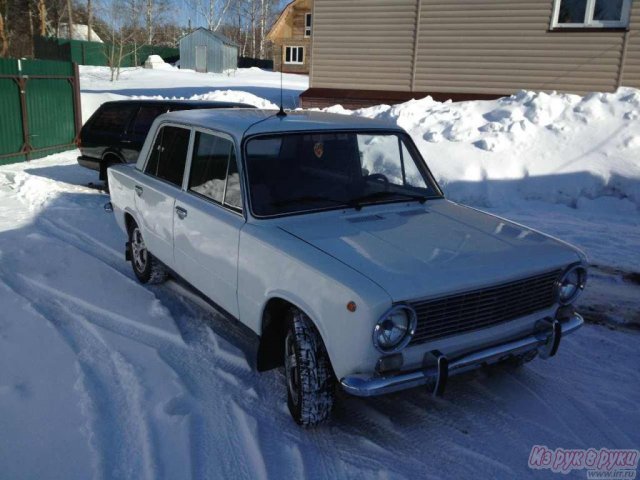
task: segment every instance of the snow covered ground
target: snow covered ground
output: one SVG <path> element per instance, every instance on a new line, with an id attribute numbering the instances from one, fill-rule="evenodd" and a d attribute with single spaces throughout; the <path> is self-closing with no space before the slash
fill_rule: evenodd
<path id="1" fill-rule="evenodd" d="M 163 69 L 123 68 L 118 81 L 111 82 L 108 67 L 80 66 L 82 115 L 85 122 L 104 101 L 125 99 L 130 97 L 155 98 L 184 98 L 198 100 L 209 100 L 232 101 L 249 103 L 261 108 L 273 108 L 280 103 L 280 74 L 255 68 L 239 69 L 225 74 L 199 73 L 192 70 L 180 69 L 167 65 Z M 308 77 L 303 75 L 282 74 L 282 97 L 285 108 L 296 108 L 299 102 L 298 95 L 308 88 Z"/>
<path id="2" fill-rule="evenodd" d="M 637 448 L 640 444 L 640 365 L 639 332 L 627 326 L 639 321 L 640 295 L 639 92 L 626 89 L 613 95 L 582 97 L 525 93 L 500 101 L 451 104 L 420 100 L 397 107 L 374 107 L 354 114 L 387 118 L 408 129 L 450 197 L 539 228 L 581 246 L 597 266 L 580 306 L 592 322 L 564 341 L 558 355 L 549 361 L 536 361 L 517 371 L 499 368 L 474 372 L 452 380 L 445 399 L 434 400 L 422 389 L 367 400 L 341 396 L 332 423 L 308 432 L 293 425 L 286 408 L 284 378 L 279 372 L 254 373 L 247 360 L 253 345 L 243 332 L 174 282 L 155 287 L 139 286 L 123 256 L 124 237 L 102 206 L 109 196 L 87 186 L 97 175 L 75 164 L 76 150 L 0 169 L 0 478 L 97 478 L 166 479 L 189 478 L 549 478 L 552 474 L 526 467 L 532 445 L 573 448 Z M 122 81 L 110 85 L 105 68 L 85 67 L 82 71 L 83 105 L 90 110 L 109 98 L 134 95 L 163 96 L 223 95 L 233 100 L 249 93 L 275 101 L 271 85 L 279 85 L 279 75 L 244 70 L 231 77 L 169 71 L 133 69 L 124 72 Z M 292 91 L 305 90 L 305 77 L 284 78 Z M 586 478 L 585 472 L 575 471 L 570 478 Z"/>

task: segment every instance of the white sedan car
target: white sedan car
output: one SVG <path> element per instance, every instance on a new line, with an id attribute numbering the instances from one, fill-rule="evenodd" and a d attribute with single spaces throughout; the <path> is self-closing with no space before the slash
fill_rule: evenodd
<path id="1" fill-rule="evenodd" d="M 255 110 L 196 110 L 162 115 L 154 123 L 136 165 L 119 165 L 108 169 L 112 208 L 119 224 L 130 238 L 125 251 L 140 282 L 162 282 L 169 274 L 183 279 L 230 318 L 239 321 L 260 337 L 256 363 L 260 371 L 284 366 L 289 409 L 295 421 L 308 427 L 329 418 L 338 386 L 354 396 L 377 395 L 423 385 L 442 395 L 448 376 L 496 362 L 522 364 L 538 354 L 545 359 L 556 354 L 561 337 L 577 329 L 584 322 L 572 305 L 584 288 L 587 275 L 585 256 L 574 247 L 533 230 L 445 199 L 413 141 L 400 127 L 372 120 L 315 112 L 294 112 L 287 114 Z"/>

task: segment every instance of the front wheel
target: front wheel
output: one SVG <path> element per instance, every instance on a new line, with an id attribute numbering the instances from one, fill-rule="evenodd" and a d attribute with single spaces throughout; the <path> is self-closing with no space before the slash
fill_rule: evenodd
<path id="1" fill-rule="evenodd" d="M 335 379 L 328 355 L 321 337 L 309 318 L 299 310 L 293 309 L 290 313 L 285 341 L 285 373 L 287 384 L 288 408 L 294 420 L 300 425 L 307 427 L 316 425 L 328 419 L 331 413 L 335 398 Z"/>
<path id="2" fill-rule="evenodd" d="M 141 283 L 159 284 L 165 281 L 168 275 L 166 270 L 162 263 L 153 256 L 147 249 L 141 230 L 137 225 L 133 224 L 129 231 L 129 241 L 131 257 L 131 261 L 134 273 Z"/>

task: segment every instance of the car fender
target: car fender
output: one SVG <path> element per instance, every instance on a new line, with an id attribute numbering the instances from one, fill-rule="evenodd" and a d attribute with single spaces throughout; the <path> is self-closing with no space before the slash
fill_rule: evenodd
<path id="1" fill-rule="evenodd" d="M 302 310 L 313 322 L 324 342 L 335 372 L 340 377 L 356 371 L 371 371 L 380 355 L 373 345 L 372 338 L 373 327 L 382 314 L 391 306 L 391 298 L 383 289 L 358 272 L 323 252 L 278 228 L 246 224 L 241 233 L 238 281 L 238 296 L 240 321 L 261 336 L 265 309 L 271 299 L 280 298 Z M 346 306 L 353 301 L 357 307 L 351 312 Z"/>

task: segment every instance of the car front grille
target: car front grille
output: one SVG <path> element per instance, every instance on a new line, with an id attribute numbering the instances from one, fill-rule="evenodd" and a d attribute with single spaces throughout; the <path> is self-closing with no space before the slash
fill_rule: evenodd
<path id="1" fill-rule="evenodd" d="M 504 323 L 549 307 L 555 303 L 555 283 L 562 270 L 555 270 L 534 276 L 494 286 L 429 300 L 409 302 L 417 312 L 418 319 L 416 332 L 409 345 L 413 345 Z"/>

